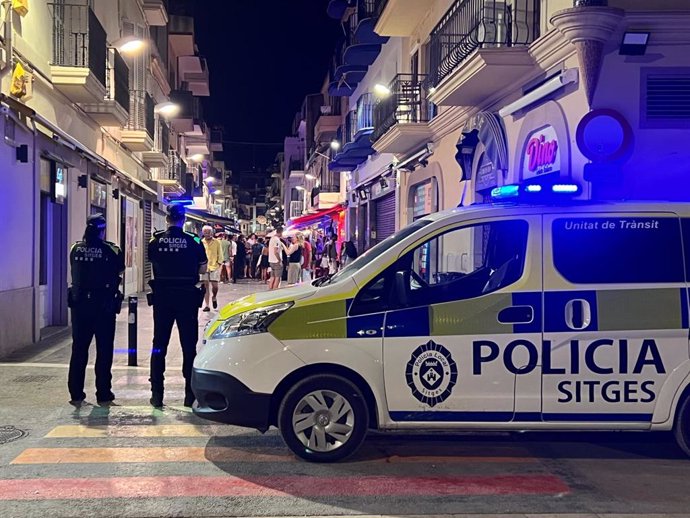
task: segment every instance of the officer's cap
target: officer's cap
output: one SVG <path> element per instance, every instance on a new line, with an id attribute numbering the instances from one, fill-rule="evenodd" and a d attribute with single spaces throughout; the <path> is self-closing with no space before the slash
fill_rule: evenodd
<path id="1" fill-rule="evenodd" d="M 170 219 L 175 221 L 179 221 L 179 220 L 184 218 L 186 213 L 184 205 L 173 204 L 167 205 L 167 213 Z"/>
<path id="2" fill-rule="evenodd" d="M 103 215 L 98 213 L 88 217 L 86 223 L 87 227 L 90 227 L 99 230 L 104 230 L 106 227 L 106 221 Z"/>

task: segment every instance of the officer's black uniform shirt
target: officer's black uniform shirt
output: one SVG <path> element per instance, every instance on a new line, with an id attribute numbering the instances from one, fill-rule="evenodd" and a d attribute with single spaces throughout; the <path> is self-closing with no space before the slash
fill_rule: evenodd
<path id="1" fill-rule="evenodd" d="M 200 266 L 207 263 L 206 253 L 200 238 L 190 233 L 184 232 L 180 227 L 172 226 L 167 230 L 155 233 L 148 245 L 149 259 L 153 265 L 154 281 L 158 287 L 173 287 L 194 286 L 199 280 L 199 272 Z"/>
<path id="2" fill-rule="evenodd" d="M 120 276 L 125 270 L 124 256 L 121 250 L 111 242 L 99 240 L 76 242 L 72 247 L 70 253 L 70 259 L 72 282 L 72 286 L 78 293 L 105 294 L 114 294 L 118 289 L 120 281 Z"/>

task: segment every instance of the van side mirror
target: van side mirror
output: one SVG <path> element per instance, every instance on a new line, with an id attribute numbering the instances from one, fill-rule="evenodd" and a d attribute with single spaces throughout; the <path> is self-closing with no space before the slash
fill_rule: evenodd
<path id="1" fill-rule="evenodd" d="M 409 273 L 404 271 L 399 271 L 395 273 L 394 290 L 394 302 L 398 305 L 404 307 L 408 305 Z"/>

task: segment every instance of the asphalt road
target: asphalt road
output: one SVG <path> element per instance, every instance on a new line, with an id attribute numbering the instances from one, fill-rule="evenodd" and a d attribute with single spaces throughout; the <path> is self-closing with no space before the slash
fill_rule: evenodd
<path id="1" fill-rule="evenodd" d="M 516 516 L 569 513 L 587 516 L 620 512 L 644 517 L 664 513 L 690 517 L 690 464 L 668 434 L 604 433 L 559 434 L 515 433 L 437 435 L 433 436 L 372 434 L 356 457 L 339 464 L 323 465 L 307 464 L 291 455 L 274 429 L 264 435 L 247 429 L 212 424 L 198 419 L 180 405 L 183 396 L 178 347 L 171 344 L 166 407 L 159 411 L 148 406 L 147 352 L 150 341 L 150 309 L 141 308 L 140 368 L 126 368 L 126 354 L 118 354 L 113 374 L 117 405 L 102 408 L 92 404 L 76 409 L 67 404 L 66 381 L 69 341 L 63 340 L 28 349 L 0 364 L 0 517 L 95 517 L 405 515 L 483 514 Z M 256 285 L 223 286 L 222 302 L 257 289 Z M 125 350 L 126 327 L 124 314 L 118 328 L 118 349 Z M 89 373 L 87 394 L 94 381 Z M 204 313 L 201 324 L 210 317 Z"/>

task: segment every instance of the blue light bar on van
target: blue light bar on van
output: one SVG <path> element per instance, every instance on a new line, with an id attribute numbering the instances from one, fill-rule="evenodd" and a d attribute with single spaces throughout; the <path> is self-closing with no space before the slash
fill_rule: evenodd
<path id="1" fill-rule="evenodd" d="M 578 194 L 580 191 L 580 186 L 576 184 L 554 184 L 551 188 L 552 192 L 556 194 Z"/>
<path id="2" fill-rule="evenodd" d="M 174 205 L 181 205 L 185 206 L 194 204 L 194 201 L 190 199 L 173 199 L 169 201 L 169 204 Z"/>
<path id="3" fill-rule="evenodd" d="M 564 198 L 578 196 L 581 192 L 581 188 L 578 184 L 572 183 L 560 183 L 549 185 L 535 184 L 513 185 L 508 185 L 495 188 L 491 191 L 491 196 L 494 201 L 498 201 L 510 199 L 518 201 L 521 199 L 532 202 L 546 202 Z"/>
<path id="4" fill-rule="evenodd" d="M 496 200 L 518 197 L 520 187 L 517 185 L 507 185 L 492 189 L 491 193 L 491 197 Z"/>

